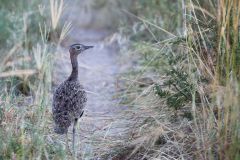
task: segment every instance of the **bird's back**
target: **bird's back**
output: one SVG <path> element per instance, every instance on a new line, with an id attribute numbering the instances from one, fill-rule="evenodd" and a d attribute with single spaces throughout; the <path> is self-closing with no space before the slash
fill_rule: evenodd
<path id="1" fill-rule="evenodd" d="M 53 107 L 52 105 L 53 118 L 55 122 L 55 132 L 61 134 L 66 133 L 68 129 L 68 128 L 74 120 L 74 119 L 79 118 L 82 114 L 87 101 L 86 94 L 86 93 L 82 85 L 77 81 L 72 81 L 66 80 L 66 81 L 59 85 L 55 92 L 53 96 Z"/>

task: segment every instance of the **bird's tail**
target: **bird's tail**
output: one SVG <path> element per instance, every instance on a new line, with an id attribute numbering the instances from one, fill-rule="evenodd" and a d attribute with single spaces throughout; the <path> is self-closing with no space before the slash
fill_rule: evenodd
<path id="1" fill-rule="evenodd" d="M 58 134 L 62 134 L 60 135 L 65 134 L 66 134 L 68 130 L 67 128 L 58 126 L 55 126 L 54 128 L 54 132 Z"/>

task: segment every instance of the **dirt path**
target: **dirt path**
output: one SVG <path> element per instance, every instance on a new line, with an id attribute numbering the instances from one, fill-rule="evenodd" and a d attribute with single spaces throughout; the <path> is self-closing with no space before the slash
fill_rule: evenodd
<path id="1" fill-rule="evenodd" d="M 87 29 L 75 23 L 72 30 L 63 44 L 63 46 L 68 46 L 74 43 L 80 43 L 94 46 L 94 48 L 85 52 L 84 54 L 79 56 L 79 80 L 88 92 L 88 103 L 83 118 L 79 121 L 78 138 L 80 143 L 77 145 L 78 149 L 78 154 L 84 159 L 96 159 L 110 150 L 112 146 L 116 144 L 119 139 L 123 136 L 124 127 L 115 120 L 119 117 L 121 108 L 118 104 L 117 100 L 113 100 L 113 96 L 116 92 L 116 80 L 121 68 L 118 64 L 117 54 L 119 54 L 118 47 L 115 43 L 106 45 L 104 41 L 111 33 L 105 29 Z M 55 74 L 54 79 L 55 83 L 58 84 L 66 79 L 69 75 L 71 71 L 71 66 L 67 47 L 63 47 L 59 55 L 55 66 L 57 71 Z M 76 22 L 77 17 L 69 16 L 69 19 Z M 77 12 L 78 8 L 76 10 L 72 10 L 72 13 Z M 90 24 L 90 19 L 89 22 L 85 22 Z M 69 132 L 71 135 L 71 130 Z"/>

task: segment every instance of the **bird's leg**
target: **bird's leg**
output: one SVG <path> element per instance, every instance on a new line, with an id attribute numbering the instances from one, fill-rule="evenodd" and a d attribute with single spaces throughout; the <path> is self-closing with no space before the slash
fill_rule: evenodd
<path id="1" fill-rule="evenodd" d="M 75 156 L 75 133 L 76 127 L 78 120 L 79 119 L 75 118 L 73 126 L 73 134 L 72 145 L 73 153 Z"/>
<path id="2" fill-rule="evenodd" d="M 66 141 L 65 145 L 66 143 L 66 148 L 67 152 L 71 153 L 69 148 L 68 139 L 68 133 L 65 134 L 66 138 L 65 136 Z"/>

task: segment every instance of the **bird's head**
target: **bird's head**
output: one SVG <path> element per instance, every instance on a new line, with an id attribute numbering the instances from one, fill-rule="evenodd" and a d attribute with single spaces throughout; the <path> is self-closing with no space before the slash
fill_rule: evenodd
<path id="1" fill-rule="evenodd" d="M 75 54 L 78 55 L 84 51 L 88 49 L 93 48 L 93 46 L 86 46 L 82 44 L 73 44 L 72 46 L 71 44 L 69 51 L 71 54 Z"/>

